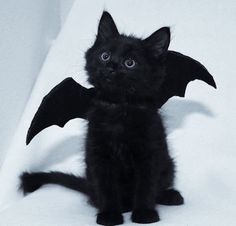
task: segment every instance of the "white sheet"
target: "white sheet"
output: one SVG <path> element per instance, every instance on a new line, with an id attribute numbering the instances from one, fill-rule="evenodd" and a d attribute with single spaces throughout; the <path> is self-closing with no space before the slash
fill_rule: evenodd
<path id="1" fill-rule="evenodd" d="M 163 109 L 166 124 L 168 128 L 168 137 L 172 155 L 176 158 L 177 170 L 177 188 L 181 190 L 187 203 L 180 207 L 159 206 L 161 222 L 153 225 L 168 226 L 220 226 L 224 225 L 231 226 L 235 225 L 236 219 L 235 213 L 236 207 L 235 189 L 236 185 L 235 149 L 236 143 L 234 136 L 235 126 L 235 115 L 236 108 L 234 103 L 236 78 L 234 57 L 236 30 L 234 29 L 236 16 L 236 4 L 232 1 L 198 1 L 189 3 L 189 1 L 158 1 L 154 0 L 144 1 L 133 0 L 111 1 L 85 1 L 76 1 L 62 31 L 51 50 L 45 62 L 36 84 L 0 173 L 0 202 L 2 211 L 0 213 L 0 225 L 7 226 L 52 226 L 95 225 L 95 209 L 86 204 L 86 200 L 83 195 L 55 185 L 47 186 L 24 198 L 18 190 L 18 177 L 24 170 L 45 170 L 54 169 L 83 175 L 83 139 L 86 129 L 86 122 L 79 119 L 72 120 L 62 129 L 55 127 L 48 128 L 38 135 L 28 147 L 25 146 L 25 136 L 31 120 L 43 96 L 53 87 L 66 77 L 72 76 L 83 85 L 87 85 L 85 73 L 83 69 L 83 53 L 92 42 L 96 33 L 97 22 L 104 6 L 111 12 L 120 30 L 146 36 L 161 26 L 170 25 L 173 33 L 172 43 L 170 48 L 188 54 L 204 63 L 214 76 L 218 85 L 217 91 L 202 83 L 197 81 L 189 85 L 185 99 L 174 98 L 167 103 Z M 125 215 L 127 225 L 135 225 L 130 222 L 129 213 Z"/>

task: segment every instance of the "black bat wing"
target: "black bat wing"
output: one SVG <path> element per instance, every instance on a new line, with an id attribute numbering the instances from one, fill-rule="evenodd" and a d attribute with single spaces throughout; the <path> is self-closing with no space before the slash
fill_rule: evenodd
<path id="1" fill-rule="evenodd" d="M 88 89 L 75 82 L 72 78 L 67 78 L 51 90 L 44 98 L 32 121 L 27 135 L 26 144 L 30 143 L 34 136 L 44 129 L 50 126 L 55 125 L 62 127 L 70 120 L 74 118 L 86 118 L 87 113 L 91 102 L 95 94 L 95 89 L 93 88 Z M 188 83 L 196 79 L 201 80 L 216 88 L 215 82 L 212 76 L 201 63 L 189 57 L 174 51 L 168 51 L 166 61 L 166 77 L 160 89 L 158 96 L 157 106 L 160 107 L 167 102 L 168 99 L 174 96 L 184 97 Z"/>
<path id="2" fill-rule="evenodd" d="M 185 93 L 188 83 L 196 79 L 201 80 L 205 82 L 212 87 L 216 88 L 216 84 L 212 76 L 204 66 L 199 62 L 195 60 L 190 57 L 174 51 L 168 51 L 166 61 L 166 73 L 167 71 L 166 77 L 160 89 L 158 97 L 158 107 L 160 107 L 167 102 L 168 99 L 174 96 L 184 97 Z"/>
<path id="3" fill-rule="evenodd" d="M 27 135 L 26 142 L 27 146 L 33 138 L 41 131 L 46 128 L 53 125 L 57 125 L 62 128 L 68 121 L 74 118 L 86 118 L 87 113 L 90 106 L 91 101 L 95 93 L 94 88 L 87 89 L 76 82 L 71 78 L 67 78 L 53 88 L 43 99 L 32 121 L 29 129 Z"/>

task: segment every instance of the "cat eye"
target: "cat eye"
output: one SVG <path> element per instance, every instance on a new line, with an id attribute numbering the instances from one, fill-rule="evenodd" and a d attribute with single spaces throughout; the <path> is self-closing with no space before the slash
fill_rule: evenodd
<path id="1" fill-rule="evenodd" d="M 104 61 L 108 61 L 110 58 L 110 54 L 106 52 L 103 52 L 101 55 L 101 59 Z"/>
<path id="2" fill-rule="evenodd" d="M 137 64 L 136 63 L 133 59 L 127 59 L 127 61 L 126 59 L 124 63 L 127 68 L 135 68 L 133 67 Z"/>

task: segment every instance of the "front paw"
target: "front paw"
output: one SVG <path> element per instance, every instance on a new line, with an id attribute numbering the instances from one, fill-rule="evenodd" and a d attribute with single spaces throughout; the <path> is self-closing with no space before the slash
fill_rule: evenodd
<path id="1" fill-rule="evenodd" d="M 131 216 L 133 222 L 143 224 L 152 223 L 156 222 L 160 220 L 159 216 L 156 210 L 154 209 L 136 209 L 138 210 L 134 210 L 132 214 L 132 218 Z"/>
<path id="2" fill-rule="evenodd" d="M 98 213 L 97 218 L 97 224 L 109 226 L 118 225 L 123 224 L 123 217 L 121 213 L 117 212 L 100 212 L 102 213 Z"/>

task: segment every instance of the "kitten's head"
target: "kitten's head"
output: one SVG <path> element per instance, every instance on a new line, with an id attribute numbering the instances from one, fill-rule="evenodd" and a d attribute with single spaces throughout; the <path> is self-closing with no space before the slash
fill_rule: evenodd
<path id="1" fill-rule="evenodd" d="M 131 97 L 140 98 L 149 98 L 156 94 L 160 86 L 165 75 L 165 70 L 163 63 L 170 41 L 170 31 L 168 27 L 163 27 L 144 40 L 131 36 L 127 36 L 119 33 L 117 28 L 110 14 L 104 11 L 99 23 L 97 36 L 94 44 L 86 53 L 86 68 L 89 77 L 88 79 L 91 84 L 101 93 L 108 96 L 112 99 L 113 97 L 120 98 L 127 98 Z"/>

